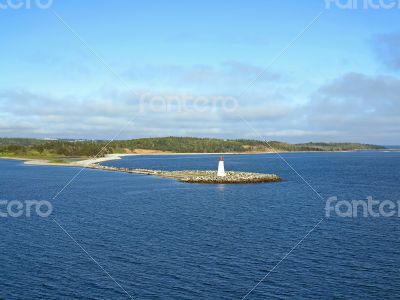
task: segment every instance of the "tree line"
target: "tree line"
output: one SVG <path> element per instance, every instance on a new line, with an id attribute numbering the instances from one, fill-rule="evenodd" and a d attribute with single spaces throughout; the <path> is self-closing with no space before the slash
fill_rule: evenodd
<path id="1" fill-rule="evenodd" d="M 257 140 L 228 140 L 205 138 L 183 137 L 164 137 L 162 138 L 147 138 L 127 140 L 119 140 L 110 142 L 104 141 L 85 141 L 63 140 L 54 140 L 50 141 L 37 139 L 0 139 L 0 154 L 5 155 L 9 154 L 12 155 L 63 156 L 78 156 L 91 157 L 96 155 L 101 156 L 112 153 L 125 153 L 132 152 L 138 149 L 154 150 L 181 153 L 222 153 L 235 152 L 239 153 L 252 152 L 285 151 L 289 152 L 298 151 L 336 151 L 369 150 L 384 149 L 384 147 L 374 145 L 354 143 L 314 143 L 292 144 L 276 141 L 270 141 L 266 142 Z"/>

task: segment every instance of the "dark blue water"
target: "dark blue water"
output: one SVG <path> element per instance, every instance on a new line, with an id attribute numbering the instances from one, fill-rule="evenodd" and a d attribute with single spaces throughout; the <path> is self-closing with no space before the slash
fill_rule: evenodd
<path id="1" fill-rule="evenodd" d="M 226 169 L 275 173 L 286 179 L 282 183 L 249 185 L 192 185 L 155 177 L 93 170 L 86 170 L 53 202 L 54 212 L 52 216 L 104 269 L 100 268 L 51 218 L 0 218 L 0 299 L 129 299 L 128 295 L 103 271 L 105 270 L 135 299 L 242 299 L 325 215 L 325 202 L 309 187 L 276 155 L 226 155 Z M 400 274 L 399 217 L 386 218 L 330 218 L 325 220 L 298 245 L 246 299 L 397 299 L 400 294 Z M 400 201 L 400 153 L 362 152 L 358 153 L 301 153 L 283 154 L 284 158 L 324 197 L 337 196 L 341 199 L 363 199 L 371 195 L 376 199 Z M 29 199 L 50 199 L 80 170 L 75 168 L 26 166 L 20 162 L 2 160 L 0 164 L 0 199 L 12 200 Z M 110 165 L 172 170 L 181 169 L 216 169 L 216 155 L 205 156 L 153 156 L 127 157 L 122 160 L 106 163 Z"/>

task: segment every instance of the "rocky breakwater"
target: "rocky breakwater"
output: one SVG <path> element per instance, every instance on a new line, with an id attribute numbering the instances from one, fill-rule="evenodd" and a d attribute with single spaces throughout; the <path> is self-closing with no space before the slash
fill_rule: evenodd
<path id="1" fill-rule="evenodd" d="M 182 182 L 204 184 L 243 184 L 260 183 L 279 182 L 282 180 L 279 176 L 272 174 L 267 174 L 244 172 L 237 172 L 233 171 L 227 172 L 225 177 L 218 177 L 216 171 L 185 170 L 181 171 L 167 171 L 143 169 L 134 169 L 118 167 L 104 166 L 97 164 L 91 164 L 86 167 L 90 168 L 111 171 L 123 172 L 137 174 L 159 176 L 159 177 L 176 179 Z"/>
<path id="2" fill-rule="evenodd" d="M 210 184 L 244 184 L 257 183 L 280 182 L 281 178 L 276 175 L 272 174 L 251 173 L 247 172 L 233 172 L 235 171 L 226 172 L 226 177 L 221 177 L 217 176 L 217 172 L 213 171 L 179 171 L 171 173 L 177 173 L 177 177 L 180 181 L 189 183 Z"/>

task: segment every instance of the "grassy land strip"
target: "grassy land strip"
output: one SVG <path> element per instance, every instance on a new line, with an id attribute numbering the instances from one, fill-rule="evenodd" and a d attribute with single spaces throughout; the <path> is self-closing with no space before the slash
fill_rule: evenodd
<path id="1" fill-rule="evenodd" d="M 180 137 L 166 137 L 162 138 L 150 138 L 127 140 L 120 140 L 111 142 L 101 141 L 51 140 L 53 141 L 34 139 L 14 139 L 0 138 L 0 156 L 14 158 L 45 159 L 50 161 L 65 162 L 82 159 L 98 155 L 103 156 L 107 154 L 120 153 L 138 153 L 151 150 L 156 151 L 174 153 L 240 153 L 271 152 L 272 150 L 269 145 L 276 151 L 283 152 L 316 151 L 343 151 L 366 150 L 372 150 L 385 149 L 381 146 L 355 143 L 314 143 L 292 144 L 275 141 L 266 142 L 255 140 L 229 140 L 202 138 Z"/>

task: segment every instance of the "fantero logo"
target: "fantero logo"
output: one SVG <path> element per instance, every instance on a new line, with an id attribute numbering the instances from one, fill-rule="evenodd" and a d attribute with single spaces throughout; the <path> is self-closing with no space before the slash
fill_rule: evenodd
<path id="1" fill-rule="evenodd" d="M 325 209 L 325 214 L 327 218 L 334 217 L 350 218 L 365 217 L 363 218 L 371 217 L 375 218 L 400 217 L 400 201 L 380 200 L 376 200 L 370 196 L 365 200 L 341 200 L 339 201 L 337 197 L 331 197 L 327 199 Z"/>
<path id="2" fill-rule="evenodd" d="M 385 10 L 394 9 L 400 9 L 400 0 L 325 0 L 326 9 L 330 9 L 334 7 L 345 10 L 356 10 L 361 9 L 370 10 L 374 10 L 387 9 Z"/>
<path id="3" fill-rule="evenodd" d="M 36 8 L 41 9 L 48 9 L 52 6 L 53 2 L 53 0 L 0 0 L 0 10 L 5 10 L 9 9 L 9 10 L 30 9 Z"/>
<path id="4" fill-rule="evenodd" d="M 17 200 L 0 200 L 0 218 L 19 218 L 24 217 L 28 218 L 36 216 L 43 218 L 48 218 L 52 214 L 53 210 L 53 206 L 49 201 L 43 200 L 27 200 L 23 201 Z"/>
<path id="5" fill-rule="evenodd" d="M 186 94 L 187 95 L 158 95 L 147 93 L 141 95 L 140 100 L 140 106 L 139 108 L 141 113 L 147 112 L 147 111 L 155 113 L 171 113 L 175 112 L 182 113 L 211 113 L 219 111 L 230 113 L 236 111 L 239 105 L 238 101 L 236 98 L 229 96 L 198 96 Z"/>

